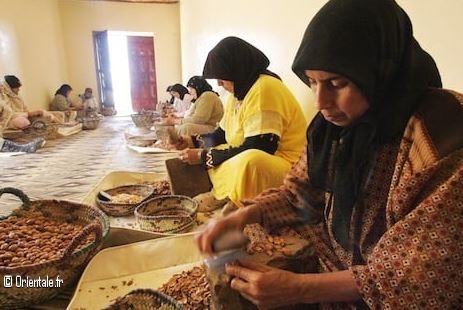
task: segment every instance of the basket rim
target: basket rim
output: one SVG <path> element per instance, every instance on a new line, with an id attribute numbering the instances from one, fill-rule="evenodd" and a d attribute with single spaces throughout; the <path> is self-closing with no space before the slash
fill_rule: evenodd
<path id="1" fill-rule="evenodd" d="M 102 224 L 102 234 L 101 239 L 99 243 L 102 244 L 105 238 L 108 236 L 110 228 L 109 218 L 104 212 L 96 207 L 82 203 L 64 200 L 50 199 L 40 199 L 31 201 L 31 210 L 24 210 L 24 212 L 37 211 L 41 210 L 36 210 L 34 204 L 47 203 L 51 202 L 55 203 L 59 203 L 61 208 L 67 208 L 66 204 L 67 205 L 79 206 L 77 208 L 83 208 L 91 211 L 97 213 L 97 218 L 102 220 L 97 222 Z M 38 263 L 34 263 L 11 267 L 0 266 L 0 273 L 3 273 L 5 271 L 12 272 L 26 270 L 24 271 L 30 270 L 31 267 L 37 268 L 38 267 L 45 267 L 55 265 L 58 263 L 66 263 L 66 261 L 62 261 L 60 257 L 52 260 L 48 260 L 44 262 Z M 100 245 L 96 241 L 94 241 L 75 251 L 71 254 L 70 259 L 73 259 L 87 253 Z M 13 213 L 3 219 L 6 219 L 15 214 Z M 55 218 L 52 215 L 51 218 Z"/>
<path id="2" fill-rule="evenodd" d="M 179 225 L 175 227 L 167 229 L 147 229 L 141 228 L 144 230 L 153 231 L 151 232 L 166 234 L 172 234 L 181 233 L 190 227 L 194 226 L 197 212 L 198 208 L 198 204 L 195 200 L 190 197 L 183 195 L 161 195 L 150 199 L 144 202 L 137 207 L 134 212 L 135 218 L 138 224 L 141 227 L 145 225 L 151 226 L 153 222 L 165 220 L 186 219 L 186 222 Z M 147 215 L 140 213 L 140 209 L 141 209 L 150 203 L 157 200 L 170 199 L 180 199 L 178 198 L 189 200 L 187 201 L 192 202 L 193 208 L 186 208 L 181 206 L 175 205 L 157 210 L 154 212 L 161 212 L 167 210 L 177 209 L 179 211 L 183 211 L 183 215 Z"/>
<path id="3" fill-rule="evenodd" d="M 108 191 L 123 188 L 130 187 L 149 188 L 151 192 L 151 193 L 145 196 L 140 202 L 134 203 L 128 203 L 114 202 L 102 200 L 99 197 L 99 191 L 96 197 L 96 201 L 101 204 L 107 206 L 131 206 L 129 207 L 137 206 L 142 203 L 148 200 L 154 193 L 154 187 L 150 185 L 146 184 L 131 184 L 127 185 L 123 185 L 110 188 L 101 191 L 107 192 Z"/>
<path id="4" fill-rule="evenodd" d="M 191 202 L 192 202 L 194 207 L 192 209 L 179 207 L 177 206 L 173 206 L 179 208 L 188 212 L 190 217 L 195 215 L 197 213 L 198 207 L 198 202 L 193 199 L 192 198 L 185 195 L 179 195 L 171 194 L 169 195 L 158 195 L 152 198 L 146 200 L 141 203 L 135 208 L 134 213 L 135 216 L 146 217 L 152 217 L 152 215 L 145 215 L 139 212 L 140 209 L 151 202 L 158 200 L 169 199 L 185 199 Z M 160 216 L 155 216 L 156 218 Z"/>
<path id="5" fill-rule="evenodd" d="M 182 304 L 178 302 L 175 298 L 158 290 L 150 288 L 137 288 L 120 297 L 120 298 L 109 305 L 102 310 L 109 309 L 113 309 L 110 307 L 118 306 L 118 302 L 122 302 L 125 298 L 129 298 L 130 296 L 143 295 L 148 295 L 154 299 L 154 301 L 162 303 L 166 303 L 171 307 L 174 309 L 183 309 Z"/>

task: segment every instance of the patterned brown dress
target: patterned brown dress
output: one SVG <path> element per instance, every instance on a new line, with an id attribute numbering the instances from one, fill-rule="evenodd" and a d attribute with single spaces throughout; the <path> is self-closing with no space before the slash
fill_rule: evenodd
<path id="1" fill-rule="evenodd" d="M 337 243 L 332 234 L 332 201 L 330 193 L 315 190 L 309 183 L 307 169 L 307 153 L 305 152 L 287 176 L 282 187 L 264 192 L 254 200 L 263 211 L 263 223 L 268 230 L 283 225 L 293 225 L 305 219 L 303 234 L 312 242 L 320 261 L 321 272 L 327 272 L 351 269 L 363 301 L 352 304 L 321 304 L 322 309 L 459 309 L 463 306 L 463 95 L 440 89 L 433 89 L 426 95 L 424 102 L 411 118 L 400 141 L 382 146 L 370 160 L 370 170 L 363 183 L 363 190 L 352 214 L 350 237 L 353 249 L 346 250 Z"/>

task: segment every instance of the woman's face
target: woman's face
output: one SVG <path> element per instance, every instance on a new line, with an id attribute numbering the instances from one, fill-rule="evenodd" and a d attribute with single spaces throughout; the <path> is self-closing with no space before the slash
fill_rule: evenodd
<path id="1" fill-rule="evenodd" d="M 192 99 L 197 99 L 197 92 L 195 88 L 191 87 L 187 87 L 190 95 L 192 96 Z"/>
<path id="2" fill-rule="evenodd" d="M 14 87 L 16 88 L 11 88 L 12 92 L 16 94 L 17 96 L 19 93 L 20 87 Z"/>
<path id="3" fill-rule="evenodd" d="M 225 80 L 218 79 L 217 81 L 218 85 L 223 87 L 226 90 L 231 93 L 234 93 L 234 83 L 233 81 Z"/>
<path id="4" fill-rule="evenodd" d="M 348 79 L 341 75 L 329 72 L 316 70 L 306 70 L 305 74 L 308 78 L 310 86 L 315 95 L 315 101 L 316 107 L 322 114 L 326 120 L 338 126 L 344 127 L 351 124 L 362 116 L 369 109 L 369 104 L 366 98 L 359 88 Z"/>

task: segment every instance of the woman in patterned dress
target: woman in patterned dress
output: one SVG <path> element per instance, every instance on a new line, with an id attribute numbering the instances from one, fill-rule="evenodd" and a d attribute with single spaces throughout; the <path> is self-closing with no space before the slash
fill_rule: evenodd
<path id="1" fill-rule="evenodd" d="M 392 0 L 330 0 L 315 16 L 307 28 L 293 64 L 293 70 L 314 92 L 319 112 L 307 130 L 308 147 L 300 160 L 287 175 L 283 186 L 263 192 L 246 207 L 210 224 L 197 240 L 200 249 L 210 255 L 212 242 L 225 231 L 243 227 L 250 223 L 260 223 L 269 230 L 281 226 L 295 226 L 312 245 L 320 262 L 320 274 L 296 274 L 262 265 L 242 261 L 238 266 L 227 266 L 226 272 L 234 277 L 230 285 L 262 309 L 288 305 L 317 303 L 324 309 L 461 309 L 463 298 L 463 147 L 463 98 L 461 94 L 442 89 L 438 70 L 433 60 L 419 45 L 413 37 L 411 22 L 405 12 Z"/>

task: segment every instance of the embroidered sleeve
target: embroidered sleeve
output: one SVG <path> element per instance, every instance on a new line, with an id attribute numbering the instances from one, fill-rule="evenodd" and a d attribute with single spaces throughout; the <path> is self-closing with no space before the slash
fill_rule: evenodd
<path id="1" fill-rule="evenodd" d="M 242 152 L 249 149 L 256 149 L 261 150 L 270 154 L 274 154 L 277 150 L 278 146 L 279 137 L 273 134 L 263 134 L 258 136 L 249 137 L 244 140 L 243 144 L 238 147 L 230 147 L 226 149 L 221 150 L 217 149 L 212 149 L 208 152 L 210 157 L 210 165 L 207 165 L 208 168 L 212 168 L 219 165 L 228 159 L 233 157 Z"/>
<path id="2" fill-rule="evenodd" d="M 207 148 L 226 143 L 225 135 L 225 131 L 220 127 L 218 127 L 211 133 L 205 134 L 192 136 L 192 140 L 195 147 L 196 148 Z"/>

